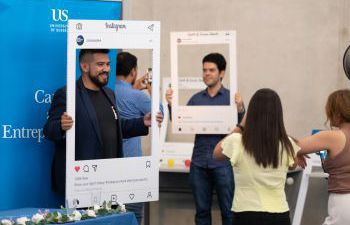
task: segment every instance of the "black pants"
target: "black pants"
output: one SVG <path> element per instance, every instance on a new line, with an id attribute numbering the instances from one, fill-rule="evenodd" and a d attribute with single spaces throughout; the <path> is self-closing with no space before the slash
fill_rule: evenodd
<path id="1" fill-rule="evenodd" d="M 282 213 L 255 212 L 243 212 L 233 213 L 233 225 L 288 225 L 292 224 L 290 222 L 289 211 Z"/>

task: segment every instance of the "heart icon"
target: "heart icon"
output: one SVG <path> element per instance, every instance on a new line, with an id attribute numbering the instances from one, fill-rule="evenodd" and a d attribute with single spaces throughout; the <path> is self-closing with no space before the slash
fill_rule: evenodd
<path id="1" fill-rule="evenodd" d="M 75 166 L 74 168 L 76 172 L 79 172 L 80 168 L 80 166 Z"/>
<path id="2" fill-rule="evenodd" d="M 135 195 L 133 194 L 129 194 L 129 197 L 132 201 L 134 199 Z"/>
<path id="3" fill-rule="evenodd" d="M 184 160 L 186 161 L 184 162 L 186 167 L 189 168 L 191 163 L 191 160 L 187 159 L 188 160 Z"/>

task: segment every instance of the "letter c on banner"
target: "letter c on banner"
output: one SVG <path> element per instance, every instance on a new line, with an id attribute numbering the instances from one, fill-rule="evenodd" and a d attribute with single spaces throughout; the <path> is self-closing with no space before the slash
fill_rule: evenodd
<path id="1" fill-rule="evenodd" d="M 37 90 L 36 92 L 35 90 L 34 98 L 36 103 L 43 104 L 43 103 L 47 104 L 51 104 L 52 98 L 53 98 L 53 94 L 45 93 L 45 91 L 43 90 Z"/>
<path id="2" fill-rule="evenodd" d="M 35 93 L 35 102 L 39 103 L 43 103 L 44 101 L 44 99 L 39 97 L 42 96 L 40 95 L 44 93 L 44 90 L 37 90 Z"/>

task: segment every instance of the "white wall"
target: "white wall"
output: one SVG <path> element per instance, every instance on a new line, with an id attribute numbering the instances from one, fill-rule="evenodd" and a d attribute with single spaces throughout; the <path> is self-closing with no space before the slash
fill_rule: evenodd
<path id="1" fill-rule="evenodd" d="M 124 0 L 127 9 L 124 19 L 141 20 L 161 20 L 161 73 L 163 77 L 170 76 L 170 31 L 212 30 L 237 30 L 238 80 L 238 88 L 247 104 L 256 90 L 263 87 L 267 87 L 277 90 L 283 102 L 286 127 L 290 135 L 299 138 L 310 134 L 312 128 L 324 128 L 325 117 L 324 108 L 327 97 L 332 91 L 342 88 L 349 88 L 350 81 L 346 79 L 343 71 L 342 62 L 343 53 L 350 42 L 350 0 L 202 0 Z M 325 180 L 313 180 L 310 185 L 302 225 L 320 224 L 326 214 L 327 197 L 325 192 L 327 187 Z M 174 203 L 165 197 L 158 203 L 152 203 L 153 208 L 151 217 L 160 219 L 153 224 L 178 224 L 176 218 L 181 215 L 185 224 L 193 224 L 194 211 L 183 206 L 183 202 Z M 171 204 L 171 218 L 165 218 L 163 205 Z M 214 224 L 220 224 L 219 213 L 217 207 L 214 211 Z M 170 138 L 179 139 L 179 137 L 170 135 Z M 183 210 L 179 215 L 175 209 Z M 193 63 L 189 62 L 187 66 L 191 67 Z"/>
<path id="2" fill-rule="evenodd" d="M 350 1 L 346 0 L 220 0 L 213 1 L 205 0 L 177 0 L 173 1 L 155 0 L 130 0 L 124 2 L 128 10 L 125 19 L 140 20 L 161 20 L 161 76 L 170 76 L 170 61 L 169 32 L 174 31 L 207 30 L 237 30 L 238 78 L 238 88 L 247 103 L 256 90 L 263 87 L 268 87 L 276 90 L 280 95 L 284 108 L 286 126 L 289 133 L 298 138 L 310 134 L 311 128 L 324 128 L 325 115 L 324 108 L 327 96 L 333 91 L 339 88 L 349 87 L 349 83 L 344 74 L 342 66 L 342 57 L 347 45 L 350 44 Z M 192 63 L 188 62 L 187 66 L 191 68 Z"/>

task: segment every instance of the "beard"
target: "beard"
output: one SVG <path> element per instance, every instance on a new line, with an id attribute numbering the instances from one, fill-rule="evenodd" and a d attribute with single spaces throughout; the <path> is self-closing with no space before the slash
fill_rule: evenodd
<path id="1" fill-rule="evenodd" d="M 210 87 L 210 88 L 215 86 L 222 81 L 219 79 L 215 79 L 213 80 L 209 80 L 211 81 L 203 82 L 208 86 L 206 87 Z"/>
<path id="2" fill-rule="evenodd" d="M 96 76 L 92 76 L 89 72 L 89 77 L 92 82 L 97 86 L 101 88 L 105 86 L 108 82 L 109 78 L 109 73 L 107 72 L 102 72 L 100 73 Z M 107 77 L 108 78 L 104 81 L 105 80 L 100 80 L 99 77 L 103 75 L 106 75 Z"/>

